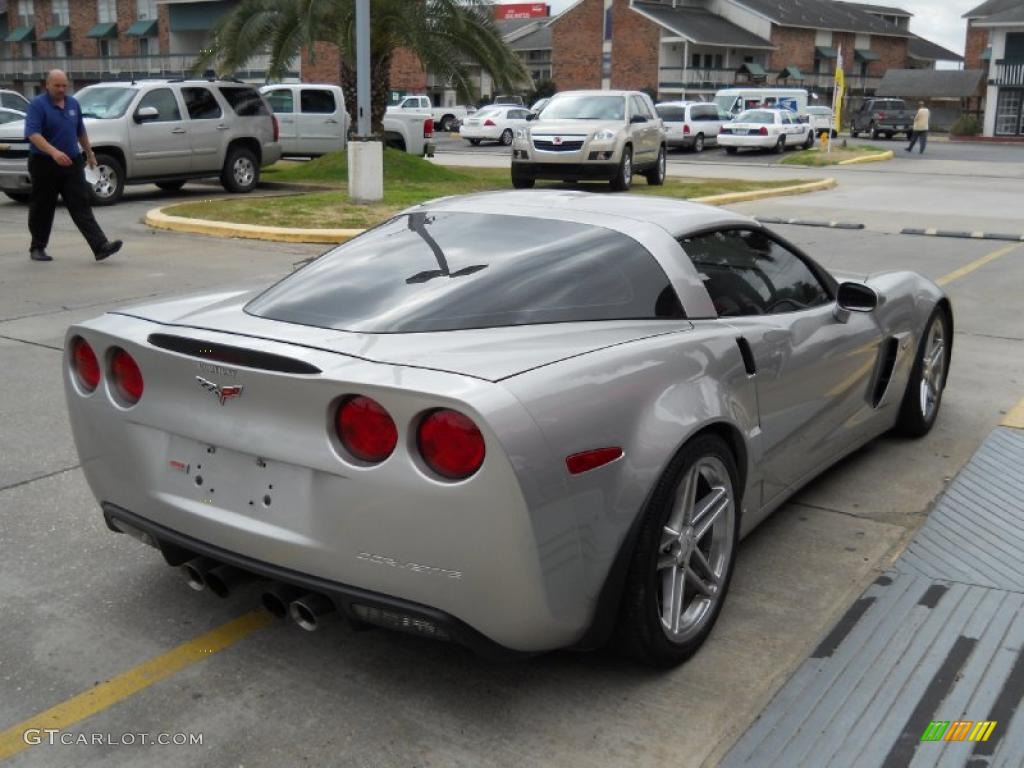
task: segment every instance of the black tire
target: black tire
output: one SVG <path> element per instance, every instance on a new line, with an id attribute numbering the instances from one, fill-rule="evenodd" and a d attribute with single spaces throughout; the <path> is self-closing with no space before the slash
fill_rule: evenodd
<path id="1" fill-rule="evenodd" d="M 732 155 L 736 155 L 739 148 L 735 147 L 726 147 L 725 150 L 727 154 Z"/>
<path id="2" fill-rule="evenodd" d="M 810 130 L 803 144 L 803 149 L 807 150 L 811 149 L 814 145 L 815 141 L 815 136 L 813 130 Z"/>
<path id="3" fill-rule="evenodd" d="M 125 171 L 123 165 L 117 157 L 104 153 L 96 153 L 97 169 L 100 174 L 100 180 L 94 185 L 87 184 L 91 206 L 104 206 L 116 204 L 123 196 L 125 177 Z"/>
<path id="4" fill-rule="evenodd" d="M 661 144 L 654 166 L 644 173 L 648 185 L 653 186 L 660 186 L 664 184 L 667 171 L 667 152 L 665 146 Z"/>
<path id="5" fill-rule="evenodd" d="M 837 138 L 838 136 L 838 131 L 834 129 L 831 129 L 830 134 L 831 138 Z"/>
<path id="6" fill-rule="evenodd" d="M 31 194 L 27 193 L 4 191 L 5 195 L 12 200 L 19 203 L 26 203 L 30 202 Z"/>
<path id="7" fill-rule="evenodd" d="M 893 138 L 894 134 L 893 132 L 885 132 L 885 137 L 887 140 L 891 140 Z"/>
<path id="8" fill-rule="evenodd" d="M 259 181 L 260 169 L 256 156 L 251 150 L 243 146 L 237 146 L 230 149 L 224 164 L 221 176 L 221 183 L 229 192 L 238 193 L 247 193 L 255 189 Z"/>
<path id="9" fill-rule="evenodd" d="M 501 135 L 500 140 L 500 144 L 504 146 L 511 146 L 513 142 L 513 133 L 511 129 L 505 129 Z"/>
<path id="10" fill-rule="evenodd" d="M 851 138 L 858 138 L 859 136 L 860 132 L 852 128 L 851 129 Z"/>
<path id="11" fill-rule="evenodd" d="M 625 145 L 623 152 L 617 171 L 610 181 L 610 186 L 613 191 L 628 191 L 632 184 L 633 169 L 632 162 L 632 149 L 630 145 Z"/>
<path id="12" fill-rule="evenodd" d="M 874 122 L 871 122 L 868 127 L 868 131 L 870 134 L 872 140 L 876 140 L 880 137 L 880 132 Z"/>
<path id="13" fill-rule="evenodd" d="M 479 146 L 481 143 L 481 139 L 468 139 L 469 143 L 473 146 Z"/>
<path id="14" fill-rule="evenodd" d="M 661 668 L 676 666 L 694 655 L 710 634 L 726 598 L 736 558 L 741 500 L 735 459 L 723 438 L 711 434 L 700 436 L 686 444 L 673 459 L 656 487 L 644 512 L 624 588 L 615 638 L 618 649 L 642 663 Z M 702 539 L 690 545 L 690 551 L 700 546 L 703 557 L 721 571 L 713 597 L 700 597 L 690 583 L 692 606 L 700 616 L 682 637 L 674 637 L 672 626 L 666 626 L 664 615 L 667 610 L 661 588 L 667 575 L 659 573 L 659 561 L 668 555 L 685 558 L 686 564 L 707 582 L 715 583 L 703 566 L 694 567 L 694 562 L 676 541 L 666 542 L 666 532 L 682 483 L 697 465 L 706 466 L 724 483 L 728 483 L 729 504 L 720 511 L 722 528 L 714 528 Z M 710 493 L 712 487 L 701 472 L 694 497 L 702 500 L 701 490 Z M 682 521 L 679 542 L 692 540 L 682 534 L 697 527 Z M 674 574 L 680 563 L 678 559 L 672 569 Z M 684 628 L 677 624 L 677 632 Z"/>
<path id="15" fill-rule="evenodd" d="M 514 165 L 511 174 L 512 185 L 516 189 L 529 189 L 535 187 L 536 179 L 531 175 L 526 174 L 517 171 Z"/>
<path id="16" fill-rule="evenodd" d="M 173 192 L 180 190 L 184 186 L 185 182 L 184 180 L 178 180 L 176 181 L 168 181 L 156 182 L 155 185 L 160 189 L 164 191 Z"/>
<path id="17" fill-rule="evenodd" d="M 898 433 L 911 437 L 922 437 L 932 429 L 939 411 L 951 359 L 951 347 L 950 320 L 943 308 L 937 307 L 932 313 L 920 340 L 914 363 L 901 404 L 895 429 Z M 932 338 L 932 330 L 937 323 L 940 327 L 939 331 L 943 342 L 941 356 L 942 370 L 936 373 L 933 407 L 929 410 L 925 405 L 922 388 L 925 378 L 933 368 L 924 360 L 929 351 L 929 342 Z"/>
<path id="18" fill-rule="evenodd" d="M 704 151 L 705 145 L 705 138 L 702 133 L 698 133 L 694 138 L 693 151 L 695 153 L 700 153 Z"/>
<path id="19" fill-rule="evenodd" d="M 780 135 L 778 140 L 772 150 L 776 154 L 780 154 L 784 153 L 786 148 L 786 144 L 785 135 Z"/>
<path id="20" fill-rule="evenodd" d="M 453 115 L 444 115 L 441 120 L 439 124 L 439 130 L 443 132 L 451 132 L 454 127 L 455 120 Z"/>

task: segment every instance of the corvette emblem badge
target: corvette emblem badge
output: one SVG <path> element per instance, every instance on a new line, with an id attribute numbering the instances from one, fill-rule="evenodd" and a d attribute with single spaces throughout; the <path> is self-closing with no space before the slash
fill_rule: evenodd
<path id="1" fill-rule="evenodd" d="M 221 405 L 225 405 L 228 399 L 241 396 L 244 387 L 240 385 L 228 385 L 220 386 L 200 376 L 196 376 L 196 380 L 201 387 L 212 394 L 217 396 Z"/>

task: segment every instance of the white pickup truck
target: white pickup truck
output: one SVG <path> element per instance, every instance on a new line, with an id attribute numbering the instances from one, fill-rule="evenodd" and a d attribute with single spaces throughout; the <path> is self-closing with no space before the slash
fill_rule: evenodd
<path id="1" fill-rule="evenodd" d="M 305 83 L 269 85 L 262 87 L 261 91 L 278 119 L 280 127 L 279 139 L 284 156 L 315 156 L 346 149 L 349 121 L 343 90 L 338 85 Z M 433 155 L 433 127 L 431 119 L 417 112 L 404 112 L 396 114 L 386 114 L 383 119 L 385 143 L 417 156 Z"/>
<path id="2" fill-rule="evenodd" d="M 465 106 L 433 107 L 429 97 L 424 95 L 405 96 L 397 104 L 387 107 L 386 115 L 409 114 L 421 114 L 431 116 L 438 130 L 448 132 L 456 129 L 465 119 L 470 111 Z"/>

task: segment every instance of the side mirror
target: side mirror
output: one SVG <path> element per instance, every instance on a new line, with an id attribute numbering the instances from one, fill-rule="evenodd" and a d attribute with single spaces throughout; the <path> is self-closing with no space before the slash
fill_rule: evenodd
<path id="1" fill-rule="evenodd" d="M 150 106 L 140 107 L 135 113 L 134 118 L 136 123 L 140 124 L 159 119 L 159 113 L 157 108 Z"/>
<path id="2" fill-rule="evenodd" d="M 533 121 L 539 118 L 539 114 L 537 113 L 529 112 L 531 113 L 528 113 L 525 119 L 528 121 Z"/>
<path id="3" fill-rule="evenodd" d="M 636 124 L 647 123 L 648 119 L 642 115 L 633 115 L 630 120 L 630 124 Z"/>
<path id="4" fill-rule="evenodd" d="M 836 316 L 841 322 L 845 322 L 850 312 L 860 312 L 865 313 L 875 311 L 879 301 L 878 294 L 871 288 L 861 283 L 853 282 L 843 282 L 838 286 Z"/>

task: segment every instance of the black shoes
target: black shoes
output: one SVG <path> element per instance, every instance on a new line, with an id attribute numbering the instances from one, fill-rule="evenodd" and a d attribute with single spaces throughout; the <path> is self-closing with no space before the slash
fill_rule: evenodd
<path id="1" fill-rule="evenodd" d="M 101 261 L 119 251 L 123 245 L 123 241 L 119 240 L 115 240 L 113 241 L 108 241 L 101 246 L 95 253 L 95 257 L 96 261 Z"/>
<path id="2" fill-rule="evenodd" d="M 53 261 L 52 257 L 43 249 L 30 249 L 30 259 L 34 261 Z"/>

